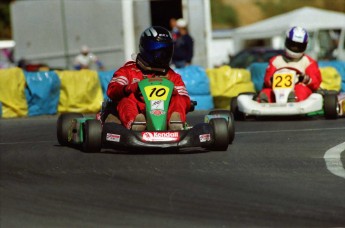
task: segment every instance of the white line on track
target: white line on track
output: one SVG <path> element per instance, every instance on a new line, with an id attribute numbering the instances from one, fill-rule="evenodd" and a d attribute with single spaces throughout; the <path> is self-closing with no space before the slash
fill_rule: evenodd
<path id="1" fill-rule="evenodd" d="M 324 157 L 326 164 L 328 170 L 335 175 L 340 177 L 345 178 L 345 170 L 343 165 L 341 161 L 341 153 L 345 151 L 345 142 L 344 142 L 330 149 L 325 153 Z"/>
<path id="2" fill-rule="evenodd" d="M 342 127 L 338 128 L 324 128 L 306 129 L 302 129 L 284 130 L 278 130 L 260 131 L 256 131 L 240 132 L 236 132 L 236 134 L 249 134 L 266 133 L 275 133 L 292 132 L 304 132 L 317 131 L 334 130 L 345 130 L 345 127 Z"/>

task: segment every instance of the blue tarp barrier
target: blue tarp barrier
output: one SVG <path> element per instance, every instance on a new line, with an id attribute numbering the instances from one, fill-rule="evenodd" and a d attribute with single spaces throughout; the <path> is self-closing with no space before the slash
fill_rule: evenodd
<path id="1" fill-rule="evenodd" d="M 262 63 L 256 62 L 258 63 L 253 63 L 249 66 L 249 70 L 251 75 L 251 79 L 254 85 L 256 92 L 261 91 L 262 87 L 263 87 L 264 77 L 268 63 Z"/>
<path id="2" fill-rule="evenodd" d="M 54 71 L 40 72 L 28 72 L 24 71 L 25 76 L 27 85 L 25 89 L 25 94 L 28 106 L 28 116 L 44 115 L 49 114 L 56 114 L 59 101 L 60 89 L 61 84 L 58 76 Z"/>
<path id="3" fill-rule="evenodd" d="M 195 110 L 209 110 L 214 108 L 213 97 L 210 95 L 190 95 L 191 100 L 196 101 L 197 101 L 197 107 L 196 105 Z"/>
<path id="4" fill-rule="evenodd" d="M 109 83 L 113 75 L 116 70 L 112 70 L 110 71 L 104 71 L 98 72 L 98 74 L 102 89 L 104 99 L 108 98 L 106 94 L 106 93 L 108 86 Z"/>
<path id="5" fill-rule="evenodd" d="M 189 95 L 209 95 L 210 93 L 210 87 L 209 80 L 206 73 L 205 69 L 199 66 L 192 65 L 184 68 L 173 69 L 177 72 L 177 73 L 181 75 L 184 82 L 188 91 Z"/>
<path id="6" fill-rule="evenodd" d="M 319 67 L 334 67 L 341 76 L 342 79 L 341 92 L 345 92 L 345 61 L 319 61 L 318 63 Z"/>

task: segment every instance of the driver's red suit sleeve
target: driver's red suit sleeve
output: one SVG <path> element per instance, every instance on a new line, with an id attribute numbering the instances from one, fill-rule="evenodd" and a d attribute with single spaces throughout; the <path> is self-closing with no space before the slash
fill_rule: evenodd
<path id="1" fill-rule="evenodd" d="M 128 64 L 130 64 L 129 62 L 122 67 L 120 68 L 114 73 L 112 78 L 109 84 L 108 85 L 107 92 L 107 96 L 114 101 L 118 102 L 119 101 L 124 97 L 125 97 L 124 91 L 124 87 L 130 84 L 128 83 L 131 82 L 131 76 L 129 71 L 128 73 Z"/>
<path id="2" fill-rule="evenodd" d="M 321 73 L 320 72 L 317 62 L 309 57 L 310 56 L 306 56 L 308 59 L 310 63 L 305 70 L 305 74 L 309 76 L 311 79 L 310 83 L 306 85 L 313 91 L 315 91 L 319 88 L 322 81 Z"/>
<path id="3" fill-rule="evenodd" d="M 271 79 L 274 73 L 277 69 L 274 65 L 273 62 L 276 58 L 277 57 L 274 57 L 269 60 L 269 64 L 268 64 L 264 78 L 264 87 L 266 88 L 270 88 L 272 87 L 271 83 Z"/>
<path id="4" fill-rule="evenodd" d="M 173 82 L 174 84 L 174 88 L 177 92 L 176 94 L 172 96 L 168 112 L 168 118 L 170 119 L 172 112 L 179 112 L 180 114 L 181 119 L 184 123 L 186 120 L 186 115 L 190 109 L 190 107 L 191 103 L 190 98 L 184 83 L 180 75 L 172 71 L 171 71 L 167 74 L 169 74 L 169 80 Z"/>

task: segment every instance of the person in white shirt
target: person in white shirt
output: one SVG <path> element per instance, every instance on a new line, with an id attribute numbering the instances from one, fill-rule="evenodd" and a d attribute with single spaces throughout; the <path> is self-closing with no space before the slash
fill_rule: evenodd
<path id="1" fill-rule="evenodd" d="M 104 70 L 104 67 L 102 63 L 95 54 L 91 53 L 89 48 L 85 45 L 84 44 L 81 48 L 81 53 L 75 57 L 73 65 L 74 65 L 74 69 L 78 70 L 85 69 L 93 69 L 93 64 L 96 64 L 99 71 L 100 70 Z"/>

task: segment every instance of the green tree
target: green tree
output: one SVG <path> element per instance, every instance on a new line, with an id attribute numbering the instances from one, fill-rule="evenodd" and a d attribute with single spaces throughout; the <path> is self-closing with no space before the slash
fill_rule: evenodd
<path id="1" fill-rule="evenodd" d="M 0 39 L 11 39 L 11 33 L 10 16 L 10 11 L 9 2 L 11 1 L 2 1 L 0 4 Z"/>
<path id="2" fill-rule="evenodd" d="M 212 24 L 214 29 L 216 29 L 234 27 L 238 26 L 238 16 L 236 10 L 230 6 L 224 4 L 222 0 L 213 0 L 209 2 L 211 2 L 211 6 Z"/>

